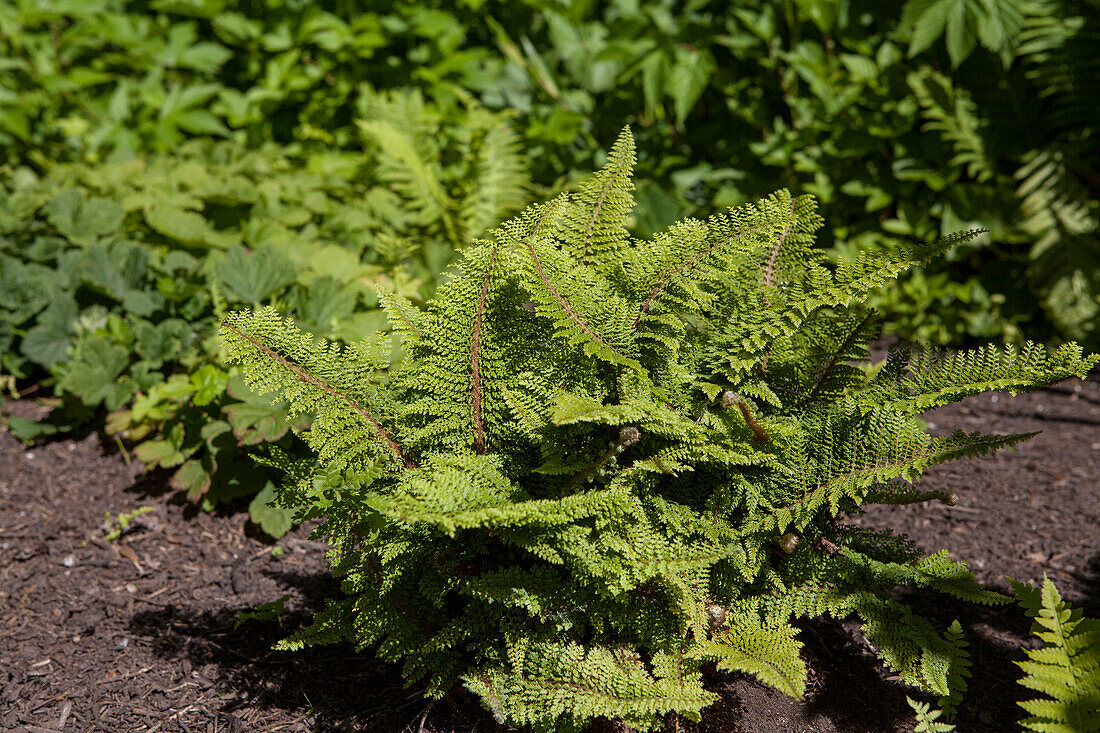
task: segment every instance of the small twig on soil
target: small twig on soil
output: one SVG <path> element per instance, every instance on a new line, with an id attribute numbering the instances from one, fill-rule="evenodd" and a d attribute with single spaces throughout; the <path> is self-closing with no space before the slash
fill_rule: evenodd
<path id="1" fill-rule="evenodd" d="M 132 678 L 145 673 L 153 669 L 153 666 L 147 666 L 139 670 L 124 675 L 101 679 L 94 684 L 98 685 L 107 684 Z"/>

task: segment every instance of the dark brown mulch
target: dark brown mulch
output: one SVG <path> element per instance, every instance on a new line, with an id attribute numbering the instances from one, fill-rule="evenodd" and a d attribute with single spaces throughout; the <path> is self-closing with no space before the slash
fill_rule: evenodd
<path id="1" fill-rule="evenodd" d="M 259 731 L 499 731 L 473 698 L 459 693 L 435 703 L 401 687 L 397 669 L 342 645 L 293 654 L 270 651 L 270 644 L 301 625 L 337 588 L 326 575 L 322 548 L 300 528 L 278 542 L 282 556 L 246 522 L 245 514 L 204 514 L 178 502 L 119 455 L 106 455 L 98 436 L 54 442 L 29 450 L 0 430 L 0 731 L 177 731 L 181 733 Z M 929 551 L 947 547 L 995 589 L 1008 590 L 1004 575 L 1034 582 L 1049 574 L 1067 599 L 1100 616 L 1100 383 L 1095 378 L 1013 398 L 1003 395 L 977 397 L 927 416 L 933 431 L 1046 432 L 1016 450 L 933 470 L 925 485 L 958 492 L 959 506 L 875 507 L 854 522 L 906 532 Z M 814 621 L 803 623 L 804 652 L 812 674 L 806 701 L 793 701 L 743 676 L 722 675 L 711 683 L 723 699 L 707 711 L 702 724 L 681 723 L 681 731 L 772 733 L 877 733 L 913 730 L 905 695 L 917 695 L 884 672 L 852 622 Z M 975 665 L 959 729 L 962 733 L 1015 730 L 1019 649 L 1030 626 L 1017 606 L 984 608 L 929 594 L 908 594 L 907 599 L 944 626 L 957 617 L 964 623 Z M 140 506 L 155 507 L 117 542 L 104 541 L 104 513 L 128 512 Z M 238 613 L 286 595 L 290 595 L 282 620 L 236 622 Z M 8 404 L 6 409 L 27 410 L 34 406 Z"/>

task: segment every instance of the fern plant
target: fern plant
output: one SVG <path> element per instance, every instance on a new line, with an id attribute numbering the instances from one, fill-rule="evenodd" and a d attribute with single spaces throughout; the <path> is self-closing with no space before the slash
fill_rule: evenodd
<path id="1" fill-rule="evenodd" d="M 793 618 L 856 613 L 883 660 L 905 680 L 946 697 L 962 648 L 889 594 L 899 584 L 915 585 L 980 603 L 1005 603 L 944 552 L 926 556 L 902 538 L 847 527 L 840 518 L 870 501 L 899 504 L 956 497 L 911 486 L 927 466 L 1014 445 L 1029 435 L 924 434 L 917 416 L 921 411 L 990 389 L 1018 391 L 1083 373 L 1098 361 L 1071 344 L 1049 352 L 1036 345 L 953 354 L 896 352 L 877 370 L 866 365 L 876 316 L 859 308 L 867 293 L 977 232 L 833 264 L 811 246 L 820 222 L 813 198 L 783 192 L 705 220 L 686 219 L 646 241 L 631 238 L 633 139 L 625 129 L 603 169 L 573 192 L 534 206 L 467 248 L 432 302 L 420 309 L 391 291 L 379 294 L 406 356 L 391 370 L 391 337 L 381 334 L 349 347 L 312 338 L 270 309 L 232 313 L 221 330 L 227 354 L 257 392 L 274 394 L 315 417 L 304 437 L 320 459 L 316 465 L 273 452 L 266 460 L 292 476 L 280 499 L 306 516 L 325 516 L 318 533 L 332 542 L 331 560 L 346 592 L 282 648 L 349 639 L 403 665 L 404 676 L 438 697 L 461 682 L 500 720 L 548 731 L 579 731 L 595 716 L 615 716 L 640 729 L 654 729 L 670 710 L 694 719 L 716 696 L 703 688 L 703 666 L 747 672 L 793 696 L 802 695 L 807 679 Z"/>

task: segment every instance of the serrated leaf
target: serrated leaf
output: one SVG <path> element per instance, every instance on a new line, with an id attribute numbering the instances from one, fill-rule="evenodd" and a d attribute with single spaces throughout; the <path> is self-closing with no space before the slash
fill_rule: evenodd
<path id="1" fill-rule="evenodd" d="M 158 466 L 168 468 L 184 463 L 185 457 L 173 441 L 165 439 L 145 441 L 134 448 L 134 455 L 149 467 L 154 467 Z"/>
<path id="2" fill-rule="evenodd" d="M 130 365 L 130 353 L 126 348 L 112 343 L 106 339 L 96 337 L 81 342 L 79 357 L 70 363 L 60 382 L 62 388 L 78 397 L 84 403 L 90 405 L 104 404 L 110 412 L 119 409 L 136 392 L 136 384 L 131 380 L 119 379 Z"/>
<path id="3" fill-rule="evenodd" d="M 249 252 L 239 245 L 231 248 L 218 268 L 218 273 L 223 284 L 238 301 L 251 304 L 259 304 L 294 281 L 296 274 L 295 268 L 286 260 L 276 252 L 272 250 Z"/>
<path id="4" fill-rule="evenodd" d="M 73 327 L 78 311 L 76 301 L 67 295 L 58 298 L 40 314 L 34 327 L 28 330 L 20 345 L 21 350 L 26 357 L 44 367 L 50 367 L 67 359 L 72 343 Z"/>
<path id="5" fill-rule="evenodd" d="M 124 209 L 110 199 L 96 198 L 86 200 L 82 190 L 69 188 L 57 193 L 45 206 L 48 221 L 62 234 L 74 241 L 84 243 L 94 241 L 96 238 L 118 232 L 125 215 Z"/>

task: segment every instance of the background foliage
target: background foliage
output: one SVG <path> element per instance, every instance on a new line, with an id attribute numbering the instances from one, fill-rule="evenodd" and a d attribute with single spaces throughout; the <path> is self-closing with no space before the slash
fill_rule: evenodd
<path id="1" fill-rule="evenodd" d="M 18 0 L 0 5 L 0 151 L 2 196 L 0 371 L 11 387 L 52 386 L 67 406 L 51 423 L 58 430 L 116 410 L 109 427 L 149 446 L 138 455 L 175 471 L 202 462 L 178 481 L 194 495 L 227 459 L 214 442 L 244 439 L 245 427 L 223 427 L 234 400 L 228 375 L 210 362 L 209 328 L 222 305 L 276 304 L 319 335 L 350 339 L 380 325 L 369 284 L 401 262 L 400 287 L 424 297 L 454 250 L 526 201 L 528 189 L 549 194 L 599 164 L 622 124 L 632 124 L 641 152 L 634 233 L 648 236 L 683 214 L 741 204 L 782 186 L 816 195 L 832 228 L 820 244 L 838 255 L 897 246 L 978 225 L 991 231 L 875 297 L 887 331 L 940 345 L 982 339 L 1074 338 L 1096 348 L 1100 318 L 1100 156 L 1097 149 L 1100 3 L 1095 0 L 914 0 L 892 5 L 860 0 L 706 1 L 418 0 Z M 51 429 L 13 422 L 24 438 Z"/>
<path id="2" fill-rule="evenodd" d="M 171 154 L 121 162 L 56 164 L 44 177 L 23 166 L 12 172 L 0 195 L 0 338 L 4 371 L 13 377 L 47 377 L 64 403 L 46 424 L 11 418 L 8 427 L 26 440 L 85 422 L 100 408 L 110 412 L 106 429 L 137 443 L 134 453 L 149 467 L 171 469 L 173 485 L 206 505 L 263 490 L 265 499 L 253 506 L 253 516 L 275 535 L 287 531 L 286 513 L 265 506 L 273 490 L 266 473 L 238 448 L 285 438 L 289 426 L 284 407 L 252 394 L 217 360 L 216 327 L 228 308 L 276 302 L 312 333 L 331 339 L 360 340 L 385 323 L 372 286 L 381 280 L 416 302 L 433 291 L 438 272 L 457 246 L 524 201 L 523 165 L 504 117 L 475 105 L 443 126 L 416 92 L 363 98 L 367 116 L 359 118 L 366 152 L 340 166 L 324 155 L 292 156 L 286 149 L 270 146 L 249 150 L 231 142 L 190 141 Z M 440 189 L 438 196 L 413 183 L 412 172 Z M 453 185 L 458 197 L 441 192 Z"/>
<path id="3" fill-rule="evenodd" d="M 358 151 L 355 120 L 364 95 L 374 88 L 418 88 L 445 103 L 471 93 L 490 106 L 516 108 L 536 180 L 549 185 L 560 170 L 588 171 L 623 124 L 634 123 L 643 157 L 640 234 L 651 233 L 688 205 L 704 209 L 746 202 L 781 185 L 818 195 L 827 220 L 844 223 L 826 244 L 843 253 L 983 224 L 991 233 L 934 270 L 918 274 L 878 303 L 892 331 L 941 343 L 1002 336 L 1018 340 L 1018 322 L 1095 344 L 1100 250 L 1095 234 L 1098 222 L 1097 83 L 1100 5 L 1094 0 L 909 0 L 903 6 L 848 0 L 725 3 L 690 0 L 583 2 L 403 2 L 268 0 L 79 0 L 51 3 L 48 12 L 30 0 L 0 10 L 4 65 L 0 72 L 0 140 L 9 160 L 103 159 L 172 149 L 188 136 L 220 136 L 253 145 L 269 141 L 330 151 Z"/>

